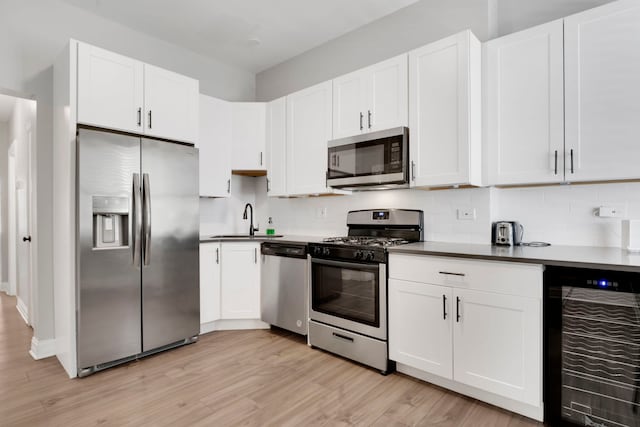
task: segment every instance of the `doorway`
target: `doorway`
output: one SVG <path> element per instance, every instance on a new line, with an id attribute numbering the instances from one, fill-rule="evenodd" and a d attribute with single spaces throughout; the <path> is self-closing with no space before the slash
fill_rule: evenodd
<path id="1" fill-rule="evenodd" d="M 34 326 L 37 311 L 35 306 L 36 290 L 34 268 L 34 253 L 33 241 L 35 218 L 35 182 L 36 172 L 32 166 L 36 164 L 34 159 L 35 149 L 33 145 L 36 120 L 36 103 L 32 100 L 0 93 L 0 178 L 0 283 L 7 283 L 1 287 L 3 291 L 16 297 L 16 308 L 27 325 Z"/>

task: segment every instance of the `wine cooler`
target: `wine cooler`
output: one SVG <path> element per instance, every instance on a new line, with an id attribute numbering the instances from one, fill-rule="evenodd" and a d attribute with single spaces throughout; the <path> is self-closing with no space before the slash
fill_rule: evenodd
<path id="1" fill-rule="evenodd" d="M 618 427 L 627 426 L 640 427 L 640 294 L 640 273 L 557 267 L 548 267 L 545 273 L 545 421 L 552 426 L 569 426 Z"/>

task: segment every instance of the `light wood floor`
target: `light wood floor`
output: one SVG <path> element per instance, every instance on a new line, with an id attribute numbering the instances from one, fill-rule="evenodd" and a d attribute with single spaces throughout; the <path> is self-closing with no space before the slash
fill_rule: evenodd
<path id="1" fill-rule="evenodd" d="M 534 426 L 538 423 L 396 373 L 385 377 L 374 371 L 324 352 L 307 347 L 304 340 L 281 331 L 227 331 L 204 335 L 198 343 L 105 371 L 83 379 L 70 380 L 54 357 L 36 362 L 28 355 L 31 331 L 24 323 L 15 309 L 15 299 L 0 293 L 0 426 L 120 426 L 124 425 L 181 426 L 274 425 L 304 426 L 313 425 L 338 426 L 349 425 L 380 426 L 436 425 L 445 426 Z"/>

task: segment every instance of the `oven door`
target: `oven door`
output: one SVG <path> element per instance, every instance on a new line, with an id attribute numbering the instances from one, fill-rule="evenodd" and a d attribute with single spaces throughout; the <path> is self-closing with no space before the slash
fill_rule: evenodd
<path id="1" fill-rule="evenodd" d="M 311 258 L 310 279 L 310 318 L 313 320 L 386 341 L 387 335 L 387 308 L 386 265 L 382 263 L 360 263 Z"/>
<path id="2" fill-rule="evenodd" d="M 383 185 L 391 187 L 408 186 L 408 129 L 401 127 L 372 133 L 330 141 L 328 145 L 328 161 L 327 182 L 329 186 L 336 188 L 353 188 Z"/>

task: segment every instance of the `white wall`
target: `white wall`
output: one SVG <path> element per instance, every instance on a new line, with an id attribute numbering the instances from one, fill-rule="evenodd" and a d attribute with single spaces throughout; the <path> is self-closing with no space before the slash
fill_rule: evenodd
<path id="1" fill-rule="evenodd" d="M 229 198 L 200 198 L 200 216 L 201 220 L 200 231 L 200 236 L 207 236 L 223 234 L 229 234 L 248 233 L 249 229 L 249 220 L 243 220 L 242 217 L 246 203 L 251 203 L 254 209 L 254 226 L 259 222 L 260 228 L 260 232 L 264 232 L 264 226 L 266 222 L 260 221 L 260 215 L 264 213 L 263 208 L 256 206 L 257 184 L 261 178 L 232 175 L 231 194 Z"/>
<path id="2" fill-rule="evenodd" d="M 8 150 L 9 146 L 8 133 L 8 124 L 3 122 L 0 125 L 0 288 L 8 282 L 8 238 L 7 234 L 8 228 L 8 209 L 7 211 L 8 199 L 7 197 L 8 193 Z"/>
<path id="3" fill-rule="evenodd" d="M 486 40 L 490 32 L 489 4 L 493 4 L 497 0 L 422 0 L 416 3 L 317 47 L 260 73 L 256 77 L 256 95 L 258 101 L 268 101 L 318 83 L 405 52 L 428 43 L 469 28 L 481 40 Z"/>
<path id="4" fill-rule="evenodd" d="M 109 21 L 58 0 L 3 0 L 0 22 L 0 88 L 33 95 L 38 102 L 36 147 L 38 200 L 37 223 L 39 244 L 37 257 L 39 278 L 37 309 L 38 327 L 35 331 L 36 338 L 43 340 L 54 337 L 52 273 L 53 269 L 52 242 L 52 142 L 53 62 L 70 38 L 81 40 L 199 79 L 202 92 L 220 98 L 237 101 L 253 100 L 255 93 L 255 76 L 251 73 L 207 58 Z"/>

